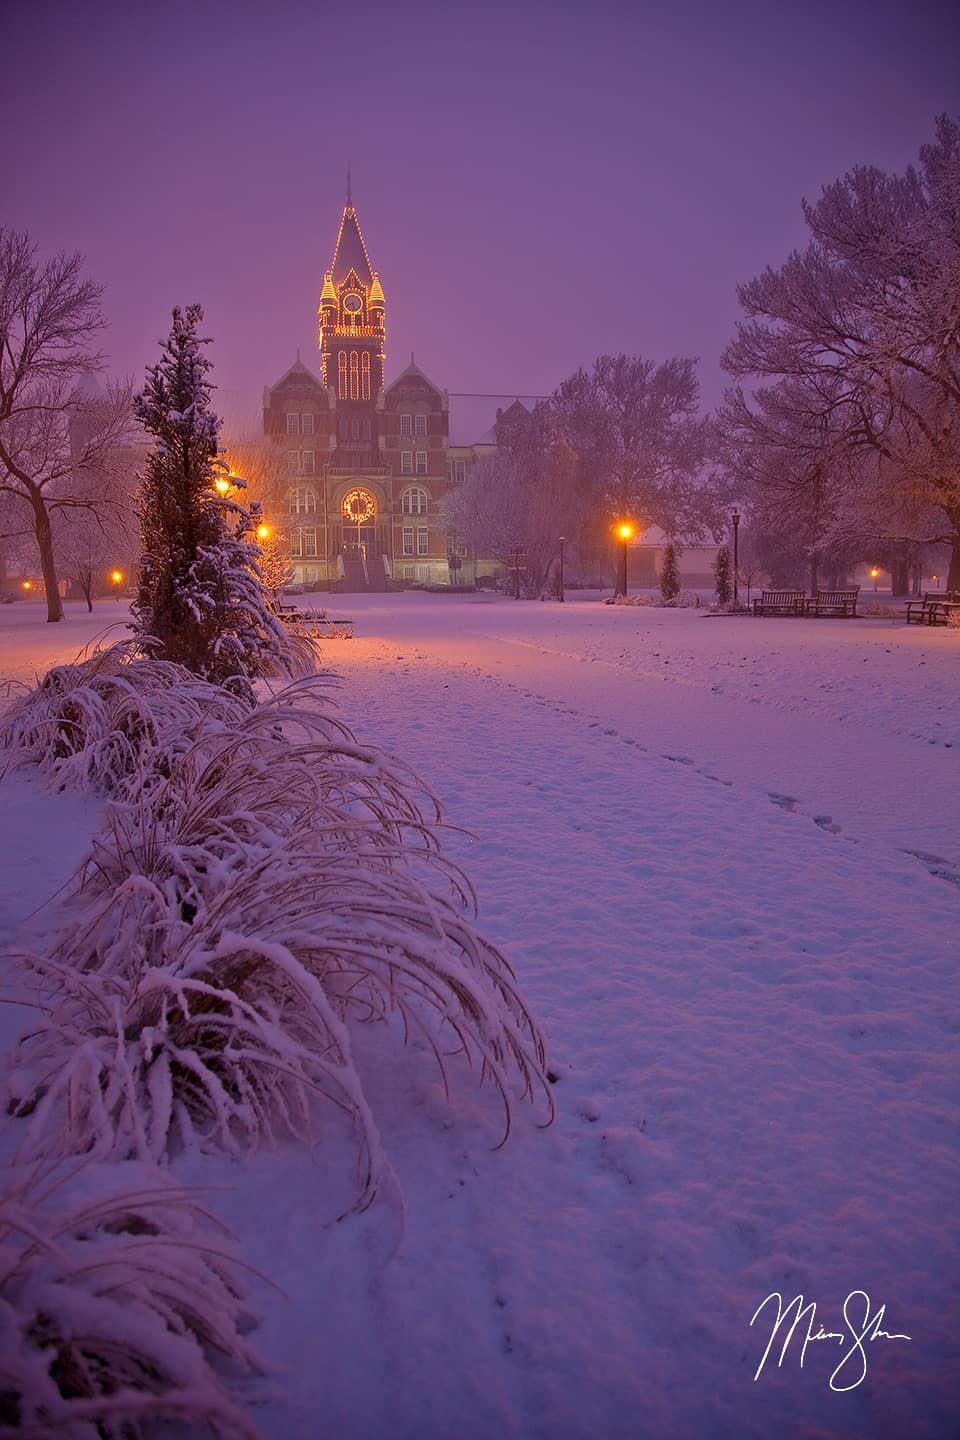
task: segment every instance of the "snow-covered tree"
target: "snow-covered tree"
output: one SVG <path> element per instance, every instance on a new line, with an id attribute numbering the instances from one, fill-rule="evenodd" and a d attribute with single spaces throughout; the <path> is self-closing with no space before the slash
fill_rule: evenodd
<path id="1" fill-rule="evenodd" d="M 730 553 L 728 547 L 724 545 L 719 548 L 716 558 L 714 568 L 715 586 L 718 604 L 723 607 L 730 605 L 732 594 L 732 570 Z"/>
<path id="2" fill-rule="evenodd" d="M 819 397 L 803 381 L 785 380 L 759 391 L 749 404 L 741 392 L 729 393 L 722 415 L 724 431 L 723 459 L 739 490 L 750 496 L 755 531 L 762 539 L 766 559 L 783 584 L 809 585 L 813 593 L 819 587 L 821 566 L 834 562 L 843 546 L 869 548 L 864 531 L 867 513 L 852 474 L 861 462 L 845 448 L 831 409 L 822 414 Z M 844 502 L 852 492 L 860 496 L 856 505 Z"/>
<path id="3" fill-rule="evenodd" d="M 137 550 L 137 532 L 135 470 L 140 457 L 135 446 L 121 446 L 103 455 L 99 463 L 86 474 L 74 478 L 70 488 L 77 499 L 90 497 L 90 507 L 77 506 L 57 512 L 54 521 L 54 545 L 59 571 L 71 580 L 84 597 L 90 611 L 95 594 L 102 593 L 108 576 L 115 570 L 128 582 L 133 575 Z"/>
<path id="4" fill-rule="evenodd" d="M 219 494 L 215 482 L 224 472 L 217 458 L 219 421 L 211 406 L 210 367 L 196 329 L 202 319 L 201 306 L 173 310 L 173 324 L 159 363 L 148 369 L 147 386 L 134 400 L 135 414 L 154 441 L 142 473 L 139 500 L 142 547 L 139 588 L 133 608 L 136 634 L 159 642 L 159 655 L 213 681 L 290 671 L 292 662 L 284 629 L 268 606 L 258 567 L 259 547 L 248 538 L 253 528 L 249 512 L 232 497 Z"/>
<path id="5" fill-rule="evenodd" d="M 664 604 L 673 605 L 680 593 L 680 583 L 677 548 L 675 543 L 671 542 L 666 546 L 664 551 L 659 583 L 661 594 Z"/>
<path id="6" fill-rule="evenodd" d="M 285 455 L 278 447 L 266 443 L 261 436 L 226 438 L 220 454 L 233 475 L 241 477 L 245 483 L 244 499 L 252 513 L 258 505 L 261 513 L 256 517 L 255 533 L 261 553 L 259 567 L 264 587 L 274 602 L 294 577 L 290 547 L 289 518 L 289 498 L 290 484 Z"/>
<path id="7" fill-rule="evenodd" d="M 628 517 L 643 527 L 658 525 L 668 533 L 703 538 L 722 523 L 705 472 L 712 446 L 712 423 L 699 416 L 699 387 L 693 360 L 674 357 L 658 365 L 651 360 L 624 354 L 598 357 L 590 373 L 580 370 L 561 385 L 552 400 L 557 425 L 582 462 L 582 482 L 594 502 L 597 518 L 607 538 L 611 522 Z"/>
<path id="8" fill-rule="evenodd" d="M 81 277 L 82 257 L 61 255 L 41 266 L 28 235 L 0 227 L 0 494 L 11 502 L 3 508 L 7 535 L 31 533 L 36 543 L 46 594 L 48 622 L 63 619 L 51 517 L 69 510 L 100 511 L 100 498 L 89 490 L 89 478 L 128 431 L 130 416 L 129 389 L 122 385 L 92 395 L 89 380 L 104 362 L 90 347 L 105 323 L 99 306 L 103 287 Z"/>
<path id="9" fill-rule="evenodd" d="M 858 167 L 825 189 L 818 203 L 803 205 L 811 238 L 806 250 L 738 289 L 747 317 L 724 356 L 724 364 L 736 377 L 771 381 L 751 402 L 736 394 L 733 404 L 758 414 L 771 390 L 800 387 L 815 419 L 830 431 L 831 441 L 857 460 L 848 467 L 837 510 L 835 538 L 849 541 L 858 523 L 873 547 L 881 541 L 952 545 L 949 585 L 960 586 L 960 127 L 944 115 L 937 121 L 935 142 L 921 148 L 919 167 L 893 177 L 873 167 Z"/>
<path id="10" fill-rule="evenodd" d="M 575 541 L 584 528 L 584 495 L 578 483 L 577 458 L 557 433 L 549 406 L 540 405 L 531 413 L 517 405 L 499 419 L 497 427 L 498 455 L 480 459 L 469 466 L 465 480 L 450 495 L 445 503 L 448 531 L 509 566 L 513 547 L 520 544 L 525 556 L 525 583 L 529 595 L 541 595 L 559 558 L 559 536 L 564 535 Z"/>

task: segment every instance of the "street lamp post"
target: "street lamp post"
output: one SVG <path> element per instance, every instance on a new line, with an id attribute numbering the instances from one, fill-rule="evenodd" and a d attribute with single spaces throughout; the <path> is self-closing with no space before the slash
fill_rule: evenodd
<path id="1" fill-rule="evenodd" d="M 558 587 L 558 601 L 564 603 L 564 556 L 565 536 L 559 537 L 559 564 Z"/>
<path id="2" fill-rule="evenodd" d="M 878 591 L 878 581 L 879 571 L 878 567 L 872 567 L 870 571 L 870 575 L 873 580 L 873 588 L 875 593 Z"/>
<path id="3" fill-rule="evenodd" d="M 615 532 L 621 543 L 618 571 L 618 577 L 615 589 L 615 598 L 620 595 L 627 597 L 627 551 L 629 542 L 635 532 L 632 522 L 624 521 L 615 525 Z"/>
<path id="4" fill-rule="evenodd" d="M 739 608 L 738 577 L 738 542 L 739 524 L 741 518 L 739 512 L 735 510 L 732 516 L 734 530 L 733 583 L 733 605 L 735 610 Z"/>
<path id="5" fill-rule="evenodd" d="M 114 585 L 116 602 L 119 602 L 120 594 L 120 586 L 123 580 L 123 575 L 120 570 L 116 569 L 111 572 L 111 581 Z"/>

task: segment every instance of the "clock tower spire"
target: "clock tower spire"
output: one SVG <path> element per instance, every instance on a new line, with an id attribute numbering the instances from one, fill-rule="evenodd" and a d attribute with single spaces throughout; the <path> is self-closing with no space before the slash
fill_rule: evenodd
<path id="1" fill-rule="evenodd" d="M 347 168 L 347 201 L 343 210 L 330 268 L 325 273 L 318 311 L 322 380 L 335 399 L 338 416 L 338 451 L 349 451 L 351 462 L 363 456 L 366 464 L 378 463 L 377 403 L 384 385 L 385 297 L 377 272 L 373 271 L 352 198 L 351 174 Z"/>

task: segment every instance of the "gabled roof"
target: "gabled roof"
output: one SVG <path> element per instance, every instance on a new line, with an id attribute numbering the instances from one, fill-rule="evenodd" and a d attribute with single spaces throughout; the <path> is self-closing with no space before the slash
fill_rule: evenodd
<path id="1" fill-rule="evenodd" d="M 296 361 L 270 386 L 265 387 L 265 393 L 269 393 L 275 390 L 287 380 L 293 378 L 301 379 L 306 378 L 318 387 L 323 388 L 322 380 L 301 361 L 298 353 Z"/>
<path id="2" fill-rule="evenodd" d="M 440 396 L 444 391 L 432 381 L 416 364 L 411 355 L 411 360 L 407 367 L 387 385 L 385 393 L 388 393 L 400 384 L 404 379 L 416 378 L 421 380 Z"/>
<path id="3" fill-rule="evenodd" d="M 368 287 L 372 284 L 373 274 L 354 207 L 350 203 L 344 207 L 331 267 L 334 284 L 338 286 L 345 280 L 351 270 L 355 270 L 362 283 Z"/>

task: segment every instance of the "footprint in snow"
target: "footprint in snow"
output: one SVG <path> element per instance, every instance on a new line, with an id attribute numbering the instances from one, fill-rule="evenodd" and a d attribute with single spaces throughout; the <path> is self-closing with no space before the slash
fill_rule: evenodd
<path id="1" fill-rule="evenodd" d="M 960 888 L 960 871 L 947 859 L 927 852 L 906 848 L 903 852 L 918 860 L 928 871 L 931 876 L 945 880 Z"/>
<path id="2" fill-rule="evenodd" d="M 769 798 L 773 804 L 791 813 L 795 810 L 798 803 L 798 798 L 775 792 L 767 792 Z"/>
<path id="3" fill-rule="evenodd" d="M 826 832 L 835 835 L 841 832 L 841 826 L 833 822 L 830 815 L 813 816 L 814 823 L 820 828 Z"/>

